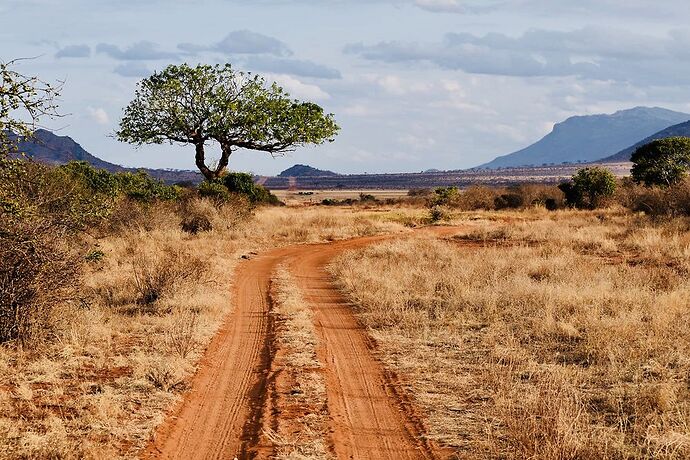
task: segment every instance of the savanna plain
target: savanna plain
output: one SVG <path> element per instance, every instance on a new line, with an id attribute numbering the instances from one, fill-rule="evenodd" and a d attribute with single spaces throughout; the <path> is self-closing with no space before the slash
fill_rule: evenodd
<path id="1" fill-rule="evenodd" d="M 107 215 L 79 225 L 78 233 L 62 222 L 73 217 L 74 201 L 63 210 L 42 169 L 28 176 L 43 178 L 41 191 L 19 184 L 13 194 L 33 197 L 33 219 L 24 221 L 26 238 L 15 241 L 33 263 L 22 288 L 32 306 L 22 318 L 3 319 L 0 364 L 0 458 L 145 458 L 156 431 L 187 396 L 209 343 L 231 318 L 234 303 L 232 286 L 242 277 L 244 264 L 274 250 L 302 247 L 326 248 L 338 241 L 362 241 L 332 255 L 326 275 L 353 312 L 374 356 L 404 404 L 399 409 L 414 418 L 418 435 L 437 447 L 432 456 L 475 459 L 680 459 L 690 457 L 690 280 L 690 220 L 678 211 L 639 206 L 671 202 L 635 186 L 620 187 L 615 197 L 593 209 L 568 209 L 555 186 L 527 186 L 508 191 L 477 186 L 444 200 L 443 191 L 413 191 L 377 197 L 374 190 L 345 200 L 339 195 L 310 203 L 299 196 L 280 195 L 290 206 L 256 205 L 241 197 L 189 190 L 172 199 L 119 196 L 109 201 Z M 287 260 L 273 268 L 270 279 L 271 355 L 267 365 L 275 372 L 277 385 L 272 410 L 278 421 L 264 426 L 257 436 L 259 458 L 322 459 L 335 457 L 327 367 L 313 295 L 303 289 L 300 259 Z M 2 247 L 0 257 L 7 274 L 17 248 Z M 4 275 L 2 296 L 24 301 Z M 686 182 L 673 192 L 689 194 Z M 63 213 L 63 221 L 45 218 Z"/>

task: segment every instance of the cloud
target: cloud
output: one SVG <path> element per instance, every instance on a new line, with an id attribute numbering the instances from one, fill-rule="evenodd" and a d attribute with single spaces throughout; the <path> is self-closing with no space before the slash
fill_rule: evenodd
<path id="1" fill-rule="evenodd" d="M 532 29 L 517 37 L 513 37 L 500 33 L 489 33 L 482 36 L 466 33 L 447 33 L 442 42 L 432 43 L 404 42 L 392 41 L 368 45 L 361 43 L 349 44 L 344 49 L 345 53 L 356 55 L 367 60 L 390 63 L 429 62 L 443 69 L 460 70 L 468 73 L 522 77 L 537 77 L 546 76 L 557 77 L 572 76 L 595 80 L 610 80 L 652 85 L 688 84 L 686 76 L 690 71 L 690 65 L 684 57 L 690 46 L 690 34 L 677 30 L 662 38 L 607 28 L 588 27 L 568 32 Z"/>
<path id="2" fill-rule="evenodd" d="M 332 97 L 317 85 L 305 83 L 289 75 L 273 74 L 267 74 L 265 78 L 269 81 L 275 81 L 287 91 L 290 95 L 299 99 L 311 100 L 318 101 L 327 100 Z"/>
<path id="3" fill-rule="evenodd" d="M 108 115 L 106 111 L 102 108 L 87 107 L 88 114 L 97 124 L 102 125 L 106 125 L 110 124 L 110 120 Z"/>
<path id="4" fill-rule="evenodd" d="M 277 58 L 270 56 L 250 56 L 246 62 L 246 66 L 250 69 L 265 72 L 289 74 L 299 76 L 326 79 L 338 79 L 342 78 L 341 73 L 336 69 L 319 64 L 310 61 L 285 58 Z"/>
<path id="5" fill-rule="evenodd" d="M 96 48 L 97 52 L 105 54 L 117 60 L 155 60 L 176 59 L 180 56 L 176 53 L 159 50 L 158 44 L 148 41 L 140 41 L 131 45 L 127 48 L 121 49 L 117 46 L 112 44 L 102 43 L 98 44 Z"/>
<path id="6" fill-rule="evenodd" d="M 141 78 L 146 77 L 152 74 L 152 72 L 145 64 L 138 62 L 127 62 L 117 66 L 114 70 L 115 73 L 125 77 L 132 77 Z"/>
<path id="7" fill-rule="evenodd" d="M 91 56 L 91 48 L 87 45 L 71 45 L 62 48 L 56 52 L 55 57 L 58 58 L 83 58 Z"/>
<path id="8" fill-rule="evenodd" d="M 236 54 L 265 54 L 277 56 L 291 56 L 292 52 L 286 44 L 275 38 L 255 32 L 247 30 L 240 30 L 231 32 L 219 42 L 209 45 L 201 45 L 189 43 L 180 43 L 177 48 L 182 51 L 191 54 L 195 54 L 206 51 L 213 51 L 229 55 Z"/>

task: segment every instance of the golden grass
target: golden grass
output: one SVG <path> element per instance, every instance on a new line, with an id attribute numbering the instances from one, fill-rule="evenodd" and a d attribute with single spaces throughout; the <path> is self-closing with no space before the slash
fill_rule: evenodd
<path id="1" fill-rule="evenodd" d="M 454 447 L 461 458 L 559 459 L 690 458 L 690 342 L 687 337 L 690 329 L 690 227 L 686 221 L 657 224 L 619 211 L 550 213 L 536 210 L 512 214 L 492 213 L 464 214 L 460 218 L 472 219 L 477 229 L 462 237 L 441 241 L 419 238 L 386 243 L 344 255 L 332 268 L 380 345 L 387 364 L 411 382 L 413 394 L 428 414 L 429 435 Z"/>
<path id="2" fill-rule="evenodd" d="M 354 212 L 346 209 L 323 209 L 260 208 L 249 221 L 231 207 L 217 209 L 207 202 L 190 203 L 190 211 L 207 216 L 213 225 L 213 231 L 190 235 L 180 231 L 181 216 L 166 207 L 150 209 L 147 215 L 138 215 L 136 210 L 124 210 L 117 223 L 117 232 L 95 239 L 92 246 L 105 254 L 104 259 L 87 263 L 82 305 L 70 310 L 66 308 L 60 333 L 51 342 L 32 350 L 23 350 L 9 346 L 0 346 L 0 458 L 78 458 L 113 459 L 134 457 L 146 444 L 155 427 L 162 422 L 165 412 L 181 397 L 203 351 L 231 307 L 230 288 L 234 266 L 242 255 L 282 245 L 321 241 L 404 230 L 399 211 Z M 149 298 L 144 294 L 150 284 L 156 286 L 157 295 Z"/>

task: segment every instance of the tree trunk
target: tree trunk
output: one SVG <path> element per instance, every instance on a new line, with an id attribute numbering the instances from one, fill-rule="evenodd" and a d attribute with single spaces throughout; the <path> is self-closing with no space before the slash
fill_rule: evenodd
<path id="1" fill-rule="evenodd" d="M 203 140 L 199 142 L 195 143 L 195 148 L 196 152 L 195 159 L 197 167 L 207 180 L 212 181 L 216 178 L 213 171 L 208 168 L 205 163 L 205 156 L 204 145 Z"/>
<path id="2" fill-rule="evenodd" d="M 217 167 L 213 170 L 208 167 L 205 163 L 205 157 L 204 142 L 197 142 L 195 145 L 196 153 L 195 158 L 197 167 L 208 181 L 213 181 L 219 179 L 227 167 L 232 150 L 232 146 L 228 144 L 221 144 L 221 157 L 218 162 Z"/>

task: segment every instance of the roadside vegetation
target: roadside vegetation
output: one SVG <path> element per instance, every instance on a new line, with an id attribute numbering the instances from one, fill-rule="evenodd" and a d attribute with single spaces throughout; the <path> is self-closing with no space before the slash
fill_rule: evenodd
<path id="1" fill-rule="evenodd" d="M 388 242 L 344 255 L 332 267 L 335 276 L 358 309 L 381 349 L 386 364 L 410 384 L 416 400 L 427 411 L 429 435 L 455 448 L 461 458 L 565 459 L 680 458 L 690 457 L 690 393 L 687 382 L 690 348 L 687 338 L 689 322 L 690 225 L 686 219 L 657 221 L 619 209 L 602 211 L 561 211 L 553 213 L 538 209 L 511 214 L 484 212 L 468 214 L 467 233 L 444 241 L 419 238 Z"/>
<path id="2" fill-rule="evenodd" d="M 154 428 L 184 391 L 202 351 L 228 312 L 233 271 L 237 260 L 267 248 L 296 243 L 324 241 L 404 230 L 397 213 L 364 213 L 318 208 L 290 209 L 263 203 L 255 197 L 269 194 L 265 189 L 251 188 L 240 193 L 202 183 L 196 190 L 165 185 L 142 174 L 109 174 L 79 162 L 53 168 L 24 160 L 4 159 L 0 165 L 0 353 L 0 458 L 109 458 L 132 457 L 146 444 Z"/>

